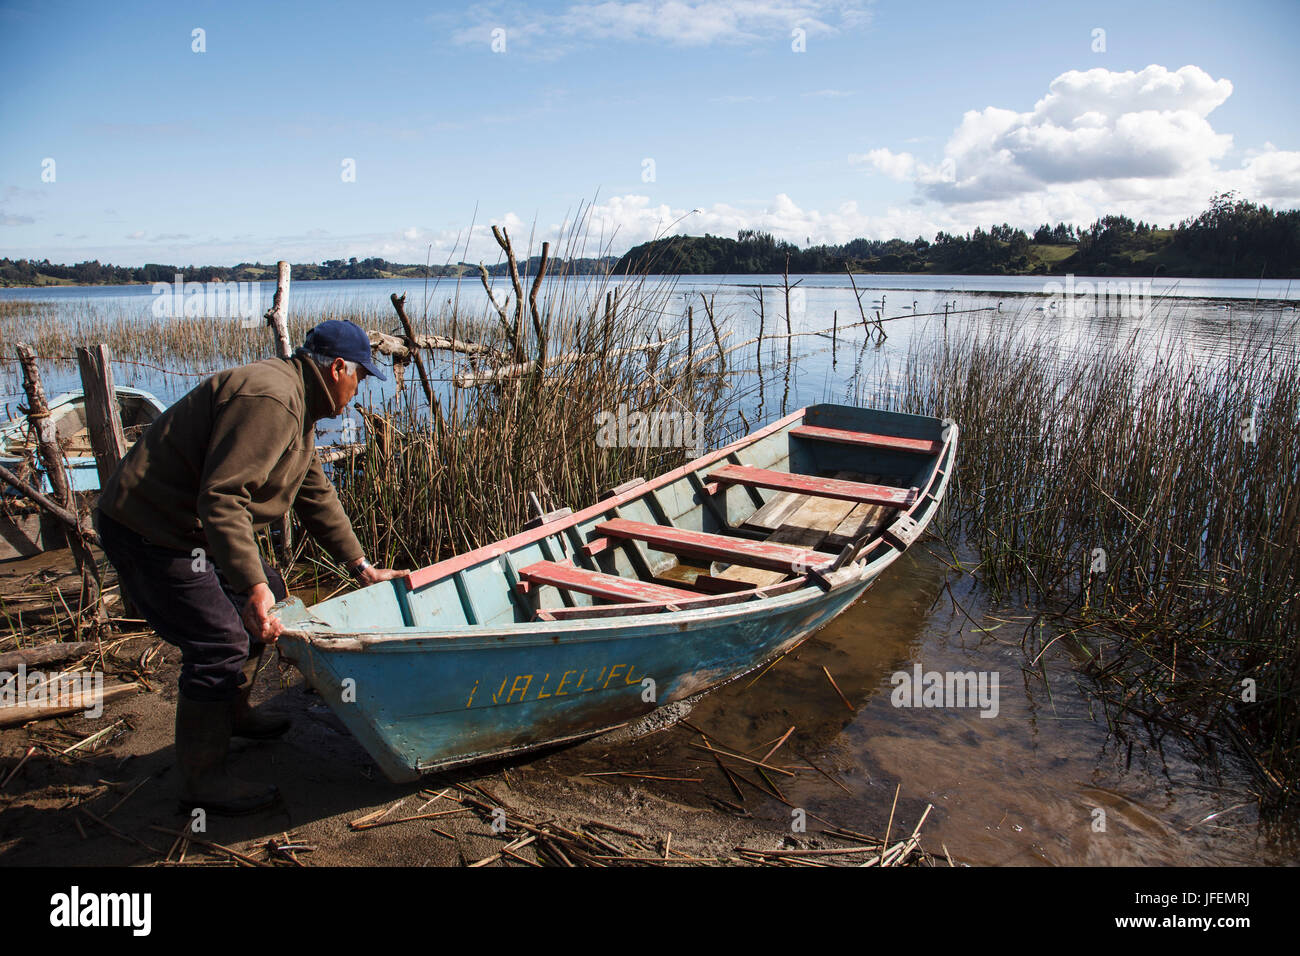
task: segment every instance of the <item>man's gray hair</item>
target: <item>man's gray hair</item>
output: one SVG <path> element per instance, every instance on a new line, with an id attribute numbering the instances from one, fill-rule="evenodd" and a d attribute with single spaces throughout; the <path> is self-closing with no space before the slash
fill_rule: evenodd
<path id="1" fill-rule="evenodd" d="M 336 357 L 332 357 L 309 351 L 304 348 L 299 348 L 298 352 L 302 354 L 311 360 L 323 371 L 331 367 Z M 344 359 L 346 373 L 352 376 L 357 375 L 358 367 L 357 363 Z"/>

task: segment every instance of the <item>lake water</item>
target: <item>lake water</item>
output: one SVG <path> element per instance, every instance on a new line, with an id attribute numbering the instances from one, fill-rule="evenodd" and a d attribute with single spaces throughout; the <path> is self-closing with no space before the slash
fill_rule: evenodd
<path id="1" fill-rule="evenodd" d="M 973 326 L 990 331 L 1014 328 L 1038 340 L 1048 339 L 1064 356 L 1135 341 L 1151 357 L 1177 350 L 1196 362 L 1267 345 L 1292 352 L 1299 342 L 1296 306 L 1300 292 L 1289 280 L 1131 279 L 1040 277 L 899 275 L 855 276 L 857 296 L 846 275 L 790 276 L 790 330 L 795 333 L 827 330 L 826 337 L 807 335 L 794 339 L 789 364 L 784 340 L 768 342 L 762 355 L 765 377 L 781 379 L 774 411 L 771 390 L 758 391 L 755 379 L 736 383 L 747 395 L 741 404 L 750 422 L 787 407 L 847 397 L 853 371 L 870 371 L 883 363 L 897 363 L 912 345 L 941 338 L 945 330 Z M 478 278 L 458 280 L 357 280 L 293 282 L 290 291 L 290 315 L 352 314 L 369 326 L 395 332 L 399 327 L 388 298 L 391 293 L 407 294 L 407 311 L 417 322 L 426 316 L 494 317 Z M 650 277 L 661 328 L 680 328 L 689 308 L 694 310 L 694 342 L 700 348 L 712 335 L 705 319 L 702 296 L 709 297 L 727 346 L 755 337 L 759 328 L 759 295 L 767 336 L 785 332 L 785 296 L 780 275 Z M 161 299 L 149 285 L 0 289 L 0 299 L 50 302 L 60 314 L 153 320 Z M 169 404 L 215 368 L 168 371 L 124 362 L 115 364 L 117 383 L 147 389 Z M 542 296 L 581 302 L 629 282 L 615 278 L 599 288 L 594 277 L 573 277 L 546 286 Z M 0 365 L 0 410 L 21 400 L 21 383 L 10 355 Z M 438 388 L 447 395 L 453 373 L 466 369 L 464 359 L 437 352 L 430 360 Z M 246 295 L 251 324 L 258 325 L 273 296 L 274 283 L 251 283 Z M 74 364 L 51 365 L 46 373 L 48 394 L 80 388 Z M 867 341 L 861 325 L 862 315 L 885 318 L 886 343 L 853 353 Z M 377 402 L 392 393 L 392 383 L 364 382 L 359 400 Z M 499 300 L 509 288 L 508 278 L 492 280 Z M 758 364 L 757 353 L 738 354 L 733 363 Z M 831 350 L 831 327 L 838 326 L 837 349 Z M 239 318 L 213 317 L 214 322 L 236 322 Z"/>

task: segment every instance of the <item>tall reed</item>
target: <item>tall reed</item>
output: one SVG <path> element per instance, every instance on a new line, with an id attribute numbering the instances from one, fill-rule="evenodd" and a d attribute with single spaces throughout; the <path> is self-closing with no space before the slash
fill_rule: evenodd
<path id="1" fill-rule="evenodd" d="M 1119 346 L 1062 355 L 1055 342 L 1003 328 L 992 332 L 971 328 L 907 354 L 903 367 L 859 382 L 859 402 L 954 418 L 964 436 L 950 499 L 949 530 L 975 549 L 979 563 L 968 570 L 997 596 L 1022 595 L 1027 604 L 1050 608 L 1060 633 L 1086 655 L 1103 694 L 1125 712 L 1197 735 L 1214 728 L 1251 741 L 1268 789 L 1282 791 L 1300 782 L 1300 370 L 1296 349 L 1261 339 L 1246 343 L 1240 354 L 1192 362 L 1173 341 L 1139 350 L 1136 337 Z"/>

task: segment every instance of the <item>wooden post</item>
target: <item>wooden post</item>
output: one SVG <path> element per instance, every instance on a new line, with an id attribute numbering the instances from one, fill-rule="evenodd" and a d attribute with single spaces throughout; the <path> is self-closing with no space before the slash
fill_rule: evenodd
<path id="1" fill-rule="evenodd" d="M 52 420 L 34 354 L 28 345 L 19 343 L 16 347 L 24 378 L 24 387 L 28 400 L 28 421 L 36 438 L 38 451 L 45 468 L 51 488 L 53 499 L 69 510 L 76 511 L 64 468 L 62 452 L 58 445 L 56 426 Z"/>
<path id="2" fill-rule="evenodd" d="M 272 307 L 265 315 L 268 326 L 272 329 L 276 353 L 279 358 L 289 359 L 292 354 L 289 338 L 287 321 L 290 280 L 290 264 L 283 260 L 278 262 L 277 286 L 274 295 Z M 272 524 L 273 529 L 278 530 L 280 539 L 279 554 L 280 559 L 287 562 L 292 554 L 292 522 L 291 515 L 287 514 Z"/>
<path id="3" fill-rule="evenodd" d="M 833 316 L 832 339 L 832 364 L 834 369 L 837 359 L 837 336 L 838 314 L 837 310 L 833 310 Z"/>
<path id="4" fill-rule="evenodd" d="M 20 343 L 16 348 L 24 378 L 24 387 L 28 400 L 28 418 L 37 437 L 38 449 L 51 486 L 53 499 L 74 516 L 78 514 L 77 503 L 64 469 L 62 449 L 58 446 L 57 429 L 52 419 L 34 353 L 27 345 Z M 100 597 L 100 585 L 97 565 L 83 534 L 79 530 L 68 534 L 68 542 L 82 579 L 82 601 L 80 611 L 93 606 L 96 620 L 101 622 L 107 618 Z"/>
<path id="5" fill-rule="evenodd" d="M 286 261 L 278 261 L 278 270 L 277 287 L 274 295 L 272 307 L 265 315 L 268 324 L 273 330 L 278 357 L 286 359 L 292 355 L 287 324 L 288 300 L 290 281 L 290 264 Z"/>
<path id="6" fill-rule="evenodd" d="M 126 452 L 127 448 L 117 400 L 109 350 L 105 343 L 92 348 L 80 347 L 76 350 L 85 399 L 87 426 L 102 488 L 106 484 Z"/>

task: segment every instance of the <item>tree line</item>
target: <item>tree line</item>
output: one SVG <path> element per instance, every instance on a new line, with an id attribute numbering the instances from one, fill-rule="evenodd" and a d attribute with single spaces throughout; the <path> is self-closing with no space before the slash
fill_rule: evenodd
<path id="1" fill-rule="evenodd" d="M 1085 228 L 1066 223 L 1042 224 L 1031 234 L 1005 223 L 959 235 L 939 231 L 933 239 L 854 239 L 841 245 L 798 246 L 760 230 L 740 230 L 735 239 L 719 236 L 673 236 L 637 245 L 622 256 L 552 261 L 547 272 L 575 275 L 614 273 L 708 274 L 755 274 L 853 272 L 1012 275 L 1083 274 L 1087 275 L 1300 278 L 1300 210 L 1276 211 L 1226 192 L 1212 197 L 1205 212 L 1164 228 L 1121 215 L 1106 215 Z M 171 282 L 179 272 L 190 282 L 274 280 L 276 266 L 246 262 L 232 267 L 147 264 L 140 267 L 115 266 L 94 261 L 62 266 L 43 260 L 0 259 L 0 284 L 30 286 L 62 282 L 83 285 Z M 353 258 L 292 265 L 293 276 L 300 280 L 453 277 L 478 274 L 477 264 L 433 265 L 392 263 L 380 258 Z M 519 265 L 524 274 L 535 274 L 540 259 L 532 257 Z M 507 262 L 487 267 L 490 276 L 508 275 Z"/>
<path id="2" fill-rule="evenodd" d="M 174 281 L 179 272 L 186 281 L 213 282 L 275 280 L 277 273 L 276 264 L 243 263 L 233 266 L 181 266 L 149 263 L 138 267 L 103 264 L 96 260 L 67 265 L 52 263 L 47 259 L 4 259 L 0 260 L 0 286 L 32 286 L 62 283 L 78 285 L 143 284 Z M 479 265 L 462 262 L 452 265 L 398 264 L 375 257 L 361 259 L 354 257 L 291 265 L 294 280 L 321 280 L 458 277 L 467 274 L 472 278 L 478 275 Z M 610 271 L 616 261 L 615 257 L 550 260 L 547 273 L 564 272 L 577 275 L 604 274 Z M 508 262 L 485 266 L 490 276 L 508 275 Z M 534 256 L 518 265 L 532 275 L 538 267 L 540 257 Z"/>
<path id="3" fill-rule="evenodd" d="M 1041 225 L 1031 234 L 1005 223 L 959 235 L 939 231 L 931 242 L 924 238 L 876 240 L 859 238 L 840 245 L 810 245 L 802 248 L 761 231 L 741 230 L 735 239 L 718 236 L 675 236 L 644 243 L 628 251 L 615 266 L 618 272 L 650 271 L 671 274 L 756 274 L 853 272 L 1011 275 L 1066 274 L 1141 276 L 1159 274 L 1195 277 L 1300 277 L 1300 210 L 1277 211 L 1225 193 L 1214 196 L 1203 213 L 1164 228 L 1121 215 L 1106 215 L 1085 228 L 1063 223 Z"/>

